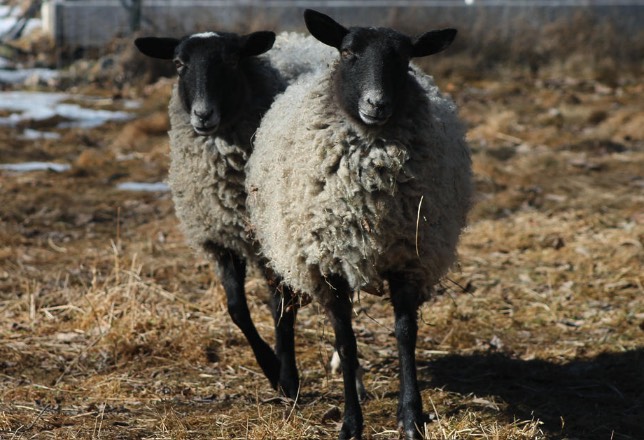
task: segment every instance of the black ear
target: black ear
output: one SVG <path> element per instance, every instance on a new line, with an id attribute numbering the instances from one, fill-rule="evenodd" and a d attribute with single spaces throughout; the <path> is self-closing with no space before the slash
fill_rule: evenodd
<path id="1" fill-rule="evenodd" d="M 180 39 L 168 38 L 145 37 L 143 38 L 137 38 L 134 43 L 140 52 L 147 56 L 154 58 L 170 60 L 174 58 L 174 53 L 177 46 L 180 42 Z"/>
<path id="2" fill-rule="evenodd" d="M 243 36 L 242 41 L 240 56 L 245 57 L 259 55 L 266 52 L 271 49 L 275 41 L 275 33 L 268 31 L 259 31 Z"/>
<path id="3" fill-rule="evenodd" d="M 349 31 L 343 26 L 338 23 L 328 16 L 314 10 L 308 9 L 304 13 L 304 17 L 307 28 L 313 37 L 325 44 L 340 50 L 341 45 L 344 38 Z"/>
<path id="4" fill-rule="evenodd" d="M 413 44 L 412 57 L 422 57 L 434 54 L 442 51 L 451 45 L 457 33 L 457 29 L 445 29 L 441 30 L 436 30 L 428 32 L 418 37 Z"/>

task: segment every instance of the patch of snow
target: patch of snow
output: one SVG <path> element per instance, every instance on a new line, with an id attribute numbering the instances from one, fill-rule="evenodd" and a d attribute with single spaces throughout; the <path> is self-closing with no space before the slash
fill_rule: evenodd
<path id="1" fill-rule="evenodd" d="M 0 36 L 11 30 L 20 18 L 22 13 L 21 9 L 5 5 L 0 5 Z M 38 18 L 33 18 L 28 20 L 26 25 L 23 31 L 23 35 L 25 35 L 36 29 L 42 28 L 42 20 Z"/>
<path id="2" fill-rule="evenodd" d="M 68 128 L 72 127 L 87 128 L 93 128 L 109 121 L 130 119 L 132 115 L 126 112 L 90 109 L 82 107 L 77 104 L 66 103 L 60 102 L 71 97 L 71 95 L 60 93 L 26 92 L 22 91 L 0 92 L 0 110 L 6 110 L 13 112 L 8 116 L 0 117 L 0 125 L 14 125 L 22 121 L 37 120 L 45 120 L 58 115 L 72 121 L 60 123 L 57 128 Z"/>
<path id="3" fill-rule="evenodd" d="M 42 27 L 42 23 L 41 19 L 37 18 L 29 19 L 23 31 L 23 35 L 26 35 L 35 30 L 43 28 Z"/>
<path id="4" fill-rule="evenodd" d="M 45 170 L 57 172 L 63 172 L 68 170 L 72 167 L 68 164 L 64 164 L 48 162 L 24 162 L 26 163 L 4 164 L 0 164 L 0 170 L 4 170 L 8 171 L 19 172 L 41 171 Z"/>
<path id="5" fill-rule="evenodd" d="M 34 68 L 32 69 L 0 70 L 0 83 L 17 84 L 22 84 L 33 78 L 39 81 L 47 82 L 58 77 L 59 73 L 55 70 L 42 68 Z"/>
<path id="6" fill-rule="evenodd" d="M 171 190 L 166 183 L 162 182 L 151 183 L 131 182 L 124 182 L 117 185 L 117 189 L 125 191 L 155 192 L 167 192 Z"/>
<path id="7" fill-rule="evenodd" d="M 124 108 L 128 110 L 132 110 L 139 109 L 141 106 L 141 102 L 139 101 L 128 99 L 129 100 L 125 100 L 123 104 Z"/>
<path id="8" fill-rule="evenodd" d="M 42 139 L 51 140 L 56 140 L 61 138 L 61 134 L 54 132 L 50 132 L 40 131 L 32 129 L 25 129 L 22 134 L 20 138 L 24 140 L 38 140 Z"/>
<path id="9" fill-rule="evenodd" d="M 0 109 L 14 112 L 7 117 L 0 117 L 0 125 L 14 125 L 23 120 L 42 120 L 50 118 L 56 115 L 55 108 L 58 103 L 69 96 L 62 93 L 18 92 L 2 92 L 0 95 Z"/>
<path id="10" fill-rule="evenodd" d="M 0 57 L 0 69 L 6 69 L 6 68 L 11 66 L 12 64 L 13 63 L 9 60 L 3 57 Z"/>
<path id="11" fill-rule="evenodd" d="M 119 111 L 97 110 L 84 108 L 76 104 L 68 104 L 62 103 L 57 105 L 55 109 L 57 114 L 67 119 L 72 119 L 72 122 L 64 122 L 59 124 L 57 128 L 70 128 L 74 127 L 83 128 L 91 128 L 99 126 L 109 121 L 132 119 L 132 115 L 126 112 Z"/>
<path id="12" fill-rule="evenodd" d="M 0 35 L 4 34 L 11 29 L 14 24 L 15 24 L 16 20 L 14 17 L 7 17 L 0 13 Z"/>

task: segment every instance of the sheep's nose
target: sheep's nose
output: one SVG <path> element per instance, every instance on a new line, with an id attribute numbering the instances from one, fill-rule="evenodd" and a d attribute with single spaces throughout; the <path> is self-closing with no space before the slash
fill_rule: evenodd
<path id="1" fill-rule="evenodd" d="M 381 125 L 387 122 L 393 112 L 393 108 L 389 99 L 385 97 L 384 93 L 378 90 L 370 90 L 363 95 L 358 104 L 358 113 L 363 122 L 369 125 Z"/>
<path id="2" fill-rule="evenodd" d="M 209 109 L 203 110 L 194 109 L 193 111 L 194 115 L 198 118 L 203 122 L 207 121 L 212 115 L 214 110 L 213 109 Z"/>
<path id="3" fill-rule="evenodd" d="M 366 100 L 368 104 L 375 108 L 376 109 L 383 109 L 388 107 L 389 105 L 389 100 L 387 100 L 384 96 L 380 95 L 381 96 L 367 96 Z"/>

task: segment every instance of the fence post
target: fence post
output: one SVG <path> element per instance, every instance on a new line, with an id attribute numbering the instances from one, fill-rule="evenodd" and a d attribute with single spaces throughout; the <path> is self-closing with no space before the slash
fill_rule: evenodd
<path id="1" fill-rule="evenodd" d="M 141 26 L 142 18 L 142 4 L 143 0 L 124 0 L 120 0 L 123 7 L 128 11 L 130 20 L 130 32 L 134 33 L 140 30 Z"/>

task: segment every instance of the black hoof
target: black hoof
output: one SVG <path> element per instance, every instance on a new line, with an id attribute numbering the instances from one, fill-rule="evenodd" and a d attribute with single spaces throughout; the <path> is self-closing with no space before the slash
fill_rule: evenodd
<path id="1" fill-rule="evenodd" d="M 359 420 L 352 418 L 345 419 L 342 425 L 339 436 L 339 440 L 347 440 L 352 439 L 361 440 L 362 436 L 363 424 L 362 417 L 359 417 Z"/>
<path id="2" fill-rule="evenodd" d="M 423 435 L 421 434 L 424 430 L 424 423 L 430 421 L 428 417 L 423 415 L 422 411 L 418 411 L 411 408 L 406 409 L 400 404 L 397 411 L 398 428 L 405 440 L 419 440 L 423 439 Z"/>
<path id="3" fill-rule="evenodd" d="M 296 375 L 295 378 L 291 378 L 287 379 L 284 378 L 280 379 L 279 384 L 278 390 L 286 396 L 287 398 L 295 400 L 299 393 L 299 380 Z"/>
<path id="4" fill-rule="evenodd" d="M 356 440 L 360 440 L 363 438 L 362 437 L 361 433 L 353 433 L 351 429 L 347 428 L 343 425 L 339 435 L 339 440 L 349 440 L 353 439 Z"/>

